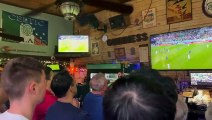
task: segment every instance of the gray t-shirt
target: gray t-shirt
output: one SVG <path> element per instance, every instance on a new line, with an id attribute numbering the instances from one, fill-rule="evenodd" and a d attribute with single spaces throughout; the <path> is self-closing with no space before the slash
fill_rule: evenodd
<path id="1" fill-rule="evenodd" d="M 0 114 L 0 120 L 30 120 L 25 117 L 21 115 L 7 112 L 6 110 L 4 113 Z"/>

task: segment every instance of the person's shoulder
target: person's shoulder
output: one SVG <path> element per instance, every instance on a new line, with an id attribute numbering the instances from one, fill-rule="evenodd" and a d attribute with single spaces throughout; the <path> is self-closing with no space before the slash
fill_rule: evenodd
<path id="1" fill-rule="evenodd" d="M 53 111 L 57 109 L 58 107 L 57 101 L 54 103 L 49 107 L 47 112 Z"/>
<path id="2" fill-rule="evenodd" d="M 90 97 L 91 96 L 91 92 L 90 92 L 86 94 L 84 98 L 85 99 Z"/>
<path id="3" fill-rule="evenodd" d="M 48 108 L 45 118 L 47 120 L 51 120 L 55 119 L 55 117 L 59 115 L 61 112 L 59 108 L 58 110 L 58 106 L 56 101 L 53 105 Z"/>
<path id="4" fill-rule="evenodd" d="M 29 120 L 27 118 L 21 115 L 17 114 L 10 113 L 6 111 L 5 112 L 0 114 L 0 120 Z"/>
<path id="5" fill-rule="evenodd" d="M 87 101 L 88 100 L 93 100 L 91 101 L 96 100 L 101 100 L 99 101 L 103 100 L 103 96 L 98 94 L 94 94 L 90 92 L 87 94 L 86 94 L 85 98 L 83 99 Z"/>

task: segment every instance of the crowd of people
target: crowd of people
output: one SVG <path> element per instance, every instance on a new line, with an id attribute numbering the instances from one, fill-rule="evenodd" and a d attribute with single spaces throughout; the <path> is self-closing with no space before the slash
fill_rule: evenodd
<path id="1" fill-rule="evenodd" d="M 184 44 L 189 44 L 197 42 L 211 42 L 212 40 L 212 28 L 210 27 L 207 27 L 203 28 L 199 28 L 188 30 L 180 31 L 169 33 L 161 34 L 152 36 L 151 40 L 151 44 L 154 46 L 167 45 Z"/>
<path id="2" fill-rule="evenodd" d="M 82 103 L 79 103 L 75 97 L 77 93 L 77 85 L 68 71 L 64 69 L 54 75 L 49 67 L 45 67 L 36 59 L 29 57 L 19 57 L 11 60 L 5 65 L 1 74 L 0 89 L 0 106 L 9 100 L 9 107 L 7 110 L 0 114 L 0 120 L 73 120 L 147 120 L 187 120 L 188 107 L 180 96 L 178 96 L 175 83 L 171 78 L 161 76 L 157 71 L 148 69 L 143 69 L 138 72 L 134 72 L 127 76 L 118 78 L 112 85 L 108 87 L 107 79 L 103 73 L 99 73 L 92 77 L 89 83 L 91 90 L 84 98 Z M 206 113 L 206 120 L 212 120 L 212 105 L 210 105 Z"/>

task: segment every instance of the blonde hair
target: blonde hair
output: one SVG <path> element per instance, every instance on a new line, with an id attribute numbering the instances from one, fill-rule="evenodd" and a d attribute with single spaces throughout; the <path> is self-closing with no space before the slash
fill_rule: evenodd
<path id="1" fill-rule="evenodd" d="M 104 87 L 104 85 L 106 81 L 105 75 L 102 73 L 96 73 L 98 74 L 94 75 L 90 81 L 90 83 L 89 83 L 91 88 L 95 91 L 101 91 Z"/>
<path id="2" fill-rule="evenodd" d="M 187 119 L 188 109 L 187 105 L 186 104 L 181 98 L 179 95 L 178 98 L 176 105 L 176 109 L 175 120 L 186 120 Z"/>

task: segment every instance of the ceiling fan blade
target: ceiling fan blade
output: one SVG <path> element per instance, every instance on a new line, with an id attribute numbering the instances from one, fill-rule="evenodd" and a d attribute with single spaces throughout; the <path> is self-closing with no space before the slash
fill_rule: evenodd
<path id="1" fill-rule="evenodd" d="M 84 3 L 88 5 L 97 7 L 102 8 L 108 10 L 115 11 L 113 12 L 118 12 L 124 14 L 131 14 L 133 11 L 133 7 L 131 5 L 127 5 L 123 4 L 110 1 L 102 0 L 83 0 Z"/>
<path id="2" fill-rule="evenodd" d="M 12 40 L 14 40 L 16 42 L 23 42 L 24 40 L 24 38 L 22 37 L 17 36 L 13 35 L 6 34 L 4 33 L 0 33 L 0 37 L 6 38 Z"/>
<path id="3" fill-rule="evenodd" d="M 25 16 L 34 16 L 39 14 L 43 12 L 55 4 L 55 2 L 51 2 L 53 3 L 48 4 L 33 10 L 28 12 L 22 15 Z"/>

